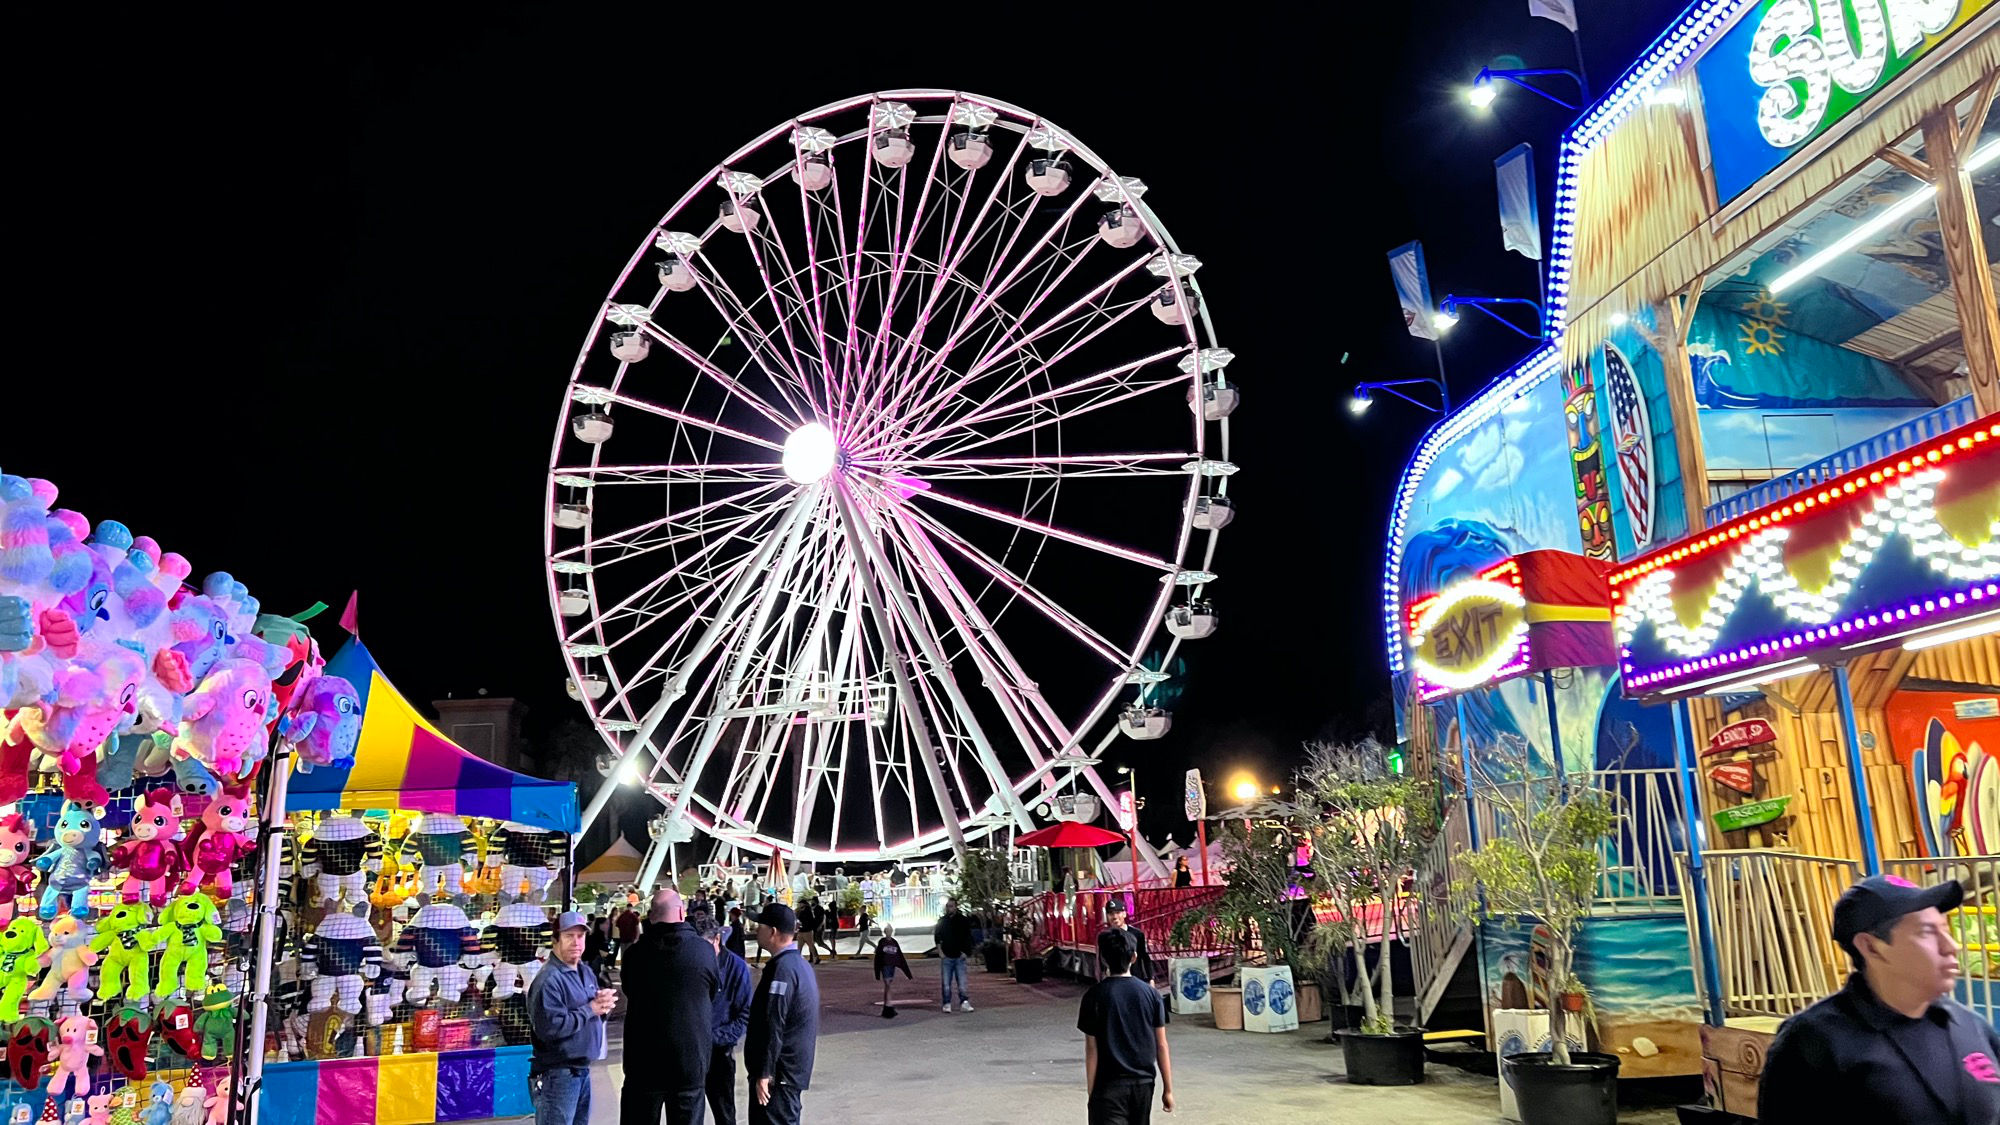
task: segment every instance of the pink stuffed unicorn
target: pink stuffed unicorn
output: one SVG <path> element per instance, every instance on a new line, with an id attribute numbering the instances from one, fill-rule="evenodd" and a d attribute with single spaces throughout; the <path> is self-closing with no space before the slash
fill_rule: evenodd
<path id="1" fill-rule="evenodd" d="M 214 886 L 218 899 L 227 899 L 233 892 L 231 866 L 257 848 L 254 839 L 245 834 L 252 821 L 251 803 L 246 789 L 239 784 L 226 789 L 212 800 L 202 812 L 199 831 L 191 834 L 183 847 L 183 875 L 176 893 L 187 895 L 204 886 Z"/>
<path id="2" fill-rule="evenodd" d="M 18 898 L 31 892 L 37 874 L 32 862 L 34 836 L 32 824 L 20 813 L 9 813 L 0 817 L 0 920 L 11 921 L 15 913 Z"/>
<path id="3" fill-rule="evenodd" d="M 173 754 L 180 759 L 195 758 L 226 781 L 243 777 L 262 751 L 271 704 L 271 681 L 263 666 L 251 660 L 231 658 L 218 661 L 193 693 L 186 698 L 180 730 L 173 744 Z"/>
<path id="4" fill-rule="evenodd" d="M 121 647 L 112 647 L 94 662 L 81 657 L 68 662 L 56 672 L 54 702 L 39 708 L 25 708 L 16 714 L 15 722 L 43 753 L 55 758 L 62 774 L 65 797 L 75 803 L 102 809 L 110 796 L 96 780 L 96 755 L 103 743 L 135 710 L 138 687 L 147 669 L 139 656 Z"/>
<path id="5" fill-rule="evenodd" d="M 61 1045 L 55 1053 L 56 1066 L 47 1095 L 52 1101 L 67 1084 L 73 1097 L 87 1097 L 91 1087 L 91 1058 L 104 1056 L 103 1046 L 90 1041 L 95 1024 L 87 1015 L 75 1014 L 63 1018 L 58 1025 Z"/>
<path id="6" fill-rule="evenodd" d="M 135 799 L 128 839 L 115 846 L 111 853 L 112 865 L 126 870 L 121 899 L 127 903 L 139 903 L 143 891 L 147 902 L 158 904 L 165 902 L 171 882 L 180 874 L 181 858 L 178 840 L 181 834 L 183 807 L 177 794 L 170 788 L 160 788 Z"/>

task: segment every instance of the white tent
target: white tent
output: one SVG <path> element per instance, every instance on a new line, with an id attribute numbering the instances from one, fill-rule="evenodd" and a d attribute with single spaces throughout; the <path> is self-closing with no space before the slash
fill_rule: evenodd
<path id="1" fill-rule="evenodd" d="M 578 872 L 576 882 L 618 885 L 637 882 L 644 856 L 620 834 L 611 846 Z"/>
<path id="2" fill-rule="evenodd" d="M 1198 847 L 1192 842 L 1182 846 L 1169 837 L 1154 848 L 1171 872 L 1177 860 L 1184 855 L 1198 884 L 1202 868 Z M 1130 877 L 1131 859 L 1129 847 L 1120 847 L 1102 863 L 1105 886 L 1113 888 L 1128 886 Z M 1210 840 L 1208 850 L 1208 872 L 1212 883 L 1220 883 L 1227 868 L 1223 865 L 1221 843 L 1217 840 Z M 1155 874 L 1142 862 L 1139 867 L 1139 885 L 1143 887 L 1172 886 L 1171 878 L 1163 880 Z"/>

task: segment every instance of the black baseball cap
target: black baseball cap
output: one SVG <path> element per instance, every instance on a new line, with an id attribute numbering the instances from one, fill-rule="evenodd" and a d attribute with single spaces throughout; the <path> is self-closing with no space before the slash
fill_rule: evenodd
<path id="1" fill-rule="evenodd" d="M 1962 903 L 1964 892 L 1959 881 L 1951 880 L 1929 887 L 1921 887 L 1899 876 L 1881 875 L 1862 879 L 1845 891 L 1835 905 L 1832 920 L 1833 937 L 1843 948 L 1853 951 L 1854 936 L 1917 911 L 1933 907 L 1942 912 L 1953 910 Z"/>
<path id="2" fill-rule="evenodd" d="M 754 920 L 759 926 L 769 926 L 784 934 L 795 934 L 800 930 L 797 916 L 793 909 L 779 902 L 771 902 L 763 907 Z"/>

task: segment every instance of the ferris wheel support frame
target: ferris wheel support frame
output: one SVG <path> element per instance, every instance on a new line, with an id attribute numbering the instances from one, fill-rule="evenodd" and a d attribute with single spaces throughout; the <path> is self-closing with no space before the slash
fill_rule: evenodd
<path id="1" fill-rule="evenodd" d="M 788 540 L 790 527 L 800 520 L 811 495 L 811 490 L 802 490 L 790 506 L 778 529 L 761 545 L 751 564 L 740 571 L 729 593 L 687 659 L 682 664 L 614 762 L 611 772 L 587 806 L 581 819 L 578 835 L 586 833 L 607 805 L 618 784 L 617 778 L 623 769 L 651 739 L 670 708 L 685 694 L 688 672 L 699 664 L 729 624 L 754 583 L 753 577 L 764 571 L 781 543 Z M 685 813 L 685 801 L 678 797 L 671 813 L 676 817 Z M 682 785 L 683 795 L 691 789 Z"/>

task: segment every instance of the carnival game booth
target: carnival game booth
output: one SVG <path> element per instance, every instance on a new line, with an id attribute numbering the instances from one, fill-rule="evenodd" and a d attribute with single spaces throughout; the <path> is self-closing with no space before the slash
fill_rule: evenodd
<path id="1" fill-rule="evenodd" d="M 1485 747 L 1559 742 L 1570 768 L 1590 768 L 1631 807 L 1661 807 L 1668 831 L 1621 835 L 1583 954 L 1612 974 L 1592 984 L 1597 1027 L 1632 1075 L 1702 1068 L 1720 1109 L 1753 1114 L 1761 1044 L 1779 1021 L 1838 988 L 1847 970 L 1827 931 L 1832 898 L 1857 875 L 1879 869 L 1921 880 L 1960 874 L 1977 893 L 1994 882 L 2000 769 L 1987 764 L 2000 685 L 1992 596 L 2000 565 L 1990 448 L 2000 393 L 1994 266 L 2000 209 L 2000 4 L 1992 0 L 1705 0 L 1691 6 L 1562 138 L 1543 295 L 1549 341 L 1426 434 L 1401 481 L 1391 520 L 1383 618 L 1412 756 L 1476 776 Z M 1574 550 L 1608 564 L 1621 652 L 1615 668 L 1464 690 L 1443 708 L 1416 698 L 1409 608 L 1528 550 Z M 1954 919 L 1966 941 L 1965 998 L 1991 1015 L 1988 962 L 2000 953 L 1991 900 L 1976 894 Z M 1535 949 L 1507 949 L 1481 936 L 1473 948 L 1491 1007 L 1534 992 Z M 1420 934 L 1420 992 L 1454 963 L 1450 933 Z M 1699 1059 L 1662 1030 L 1703 1026 Z M 1478 823 L 1448 823 L 1451 849 L 1477 844 Z"/>
<path id="2" fill-rule="evenodd" d="M 294 840 L 263 893 L 280 920 L 272 945 L 273 1003 L 261 1055 L 261 1121 L 326 1125 L 405 1125 L 529 1114 L 526 988 L 549 954 L 553 917 L 568 897 L 569 836 L 579 823 L 574 785 L 521 775 L 479 759 L 446 738 L 398 693 L 357 637 L 327 663 L 327 671 L 355 685 L 361 718 L 351 764 L 297 770 L 272 812 L 287 819 Z"/>

